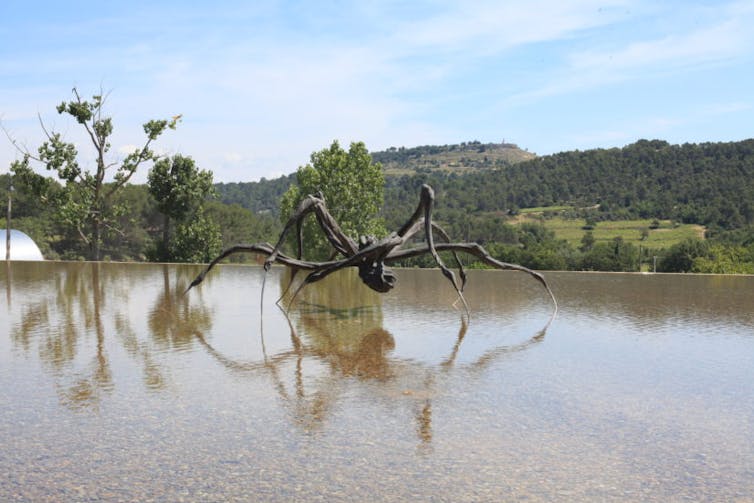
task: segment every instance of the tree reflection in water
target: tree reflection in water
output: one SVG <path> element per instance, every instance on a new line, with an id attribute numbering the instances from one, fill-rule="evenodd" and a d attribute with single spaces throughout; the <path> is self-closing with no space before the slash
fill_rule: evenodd
<path id="1" fill-rule="evenodd" d="M 393 335 L 383 327 L 381 296 L 363 286 L 355 275 L 347 276 L 349 271 L 339 276 L 338 288 L 328 288 L 324 283 L 310 286 L 299 293 L 300 300 L 295 308 L 285 315 L 290 329 L 290 348 L 271 355 L 265 349 L 263 325 L 260 333 L 262 353 L 260 359 L 243 360 L 223 354 L 208 341 L 200 329 L 195 332 L 196 338 L 211 356 L 230 371 L 251 376 L 267 374 L 294 424 L 307 431 L 320 429 L 339 400 L 349 379 L 354 378 L 362 382 L 385 383 L 383 387 L 369 387 L 411 400 L 420 445 L 428 447 L 432 440 L 432 399 L 442 393 L 437 384 L 439 375 L 453 371 L 468 327 L 468 318 L 460 315 L 458 333 L 446 356 L 438 366 L 394 357 L 395 341 Z M 522 351 L 543 341 L 551 319 L 545 327 L 529 339 L 517 344 L 497 346 L 489 349 L 476 360 L 462 366 L 461 371 L 479 371 L 505 355 Z M 288 284 L 287 275 L 280 275 L 282 292 Z M 286 372 L 292 372 L 292 385 L 286 385 Z"/>
<path id="2" fill-rule="evenodd" d="M 147 340 L 133 328 L 129 304 L 130 293 L 139 289 L 132 284 L 145 278 L 134 274 L 133 265 L 92 263 L 40 264 L 16 263 L 6 266 L 6 298 L 9 310 L 12 304 L 13 284 L 17 282 L 21 287 L 42 285 L 38 291 L 29 292 L 23 297 L 35 299 L 22 305 L 21 322 L 15 325 L 11 333 L 12 343 L 26 352 L 36 350 L 44 368 L 53 376 L 56 392 L 62 404 L 70 409 L 97 409 L 104 397 L 112 392 L 114 383 L 108 349 L 113 350 L 108 344 L 117 343 L 141 369 L 143 381 L 147 389 L 158 390 L 167 386 L 165 373 L 155 356 L 157 352 L 193 344 L 195 330 L 209 330 L 211 326 L 211 311 L 202 305 L 188 310 L 188 300 L 181 295 L 192 278 L 193 271 L 175 268 L 175 284 L 171 287 L 168 266 L 163 266 L 163 287 L 148 315 L 151 340 Z M 44 288 L 51 283 L 55 286 L 53 292 Z M 82 354 L 94 349 L 94 355 Z M 95 344 L 89 344 L 92 336 Z"/>
<path id="3" fill-rule="evenodd" d="M 62 403 L 72 408 L 97 407 L 103 395 L 109 393 L 113 387 L 112 373 L 105 348 L 105 332 L 102 320 L 102 312 L 106 299 L 100 276 L 100 265 L 95 263 L 67 267 L 64 273 L 56 275 L 54 280 L 55 290 L 54 299 L 44 297 L 33 304 L 23 306 L 22 322 L 12 331 L 12 339 L 15 345 L 31 351 L 33 344 L 38 352 L 40 359 L 55 378 L 56 391 Z M 85 359 L 85 365 L 75 365 L 84 334 L 92 334 L 95 338 L 95 354 Z M 8 303 L 11 296 L 9 275 Z"/>

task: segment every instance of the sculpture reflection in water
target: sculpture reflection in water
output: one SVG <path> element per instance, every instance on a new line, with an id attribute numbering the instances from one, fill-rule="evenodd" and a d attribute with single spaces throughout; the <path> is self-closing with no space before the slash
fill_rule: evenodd
<path id="1" fill-rule="evenodd" d="M 438 364 L 424 363 L 408 358 L 399 358 L 392 355 L 396 345 L 394 336 L 384 328 L 381 296 L 363 287 L 356 275 L 344 271 L 332 279 L 335 284 L 318 284 L 299 293 L 298 308 L 288 312 L 282 310 L 290 330 L 290 347 L 270 354 L 266 350 L 263 325 L 261 333 L 261 353 L 258 358 L 243 359 L 225 354 L 211 343 L 200 330 L 195 331 L 197 339 L 213 358 L 230 371 L 247 377 L 268 376 L 294 424 L 306 431 L 320 430 L 353 379 L 369 385 L 365 388 L 395 404 L 410 403 L 416 423 L 414 428 L 422 446 L 428 447 L 432 440 L 433 399 L 442 394 L 442 377 L 456 370 L 478 372 L 508 354 L 525 350 L 544 340 L 546 327 L 522 342 L 491 347 L 470 363 L 457 363 L 468 327 L 467 316 L 460 316 L 458 331 L 453 344 Z M 289 279 L 281 273 L 281 290 L 285 289 Z"/>

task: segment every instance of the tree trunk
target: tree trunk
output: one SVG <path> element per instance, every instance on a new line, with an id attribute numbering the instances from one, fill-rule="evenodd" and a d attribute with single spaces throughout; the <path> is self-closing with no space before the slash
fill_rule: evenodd
<path id="1" fill-rule="evenodd" d="M 8 193 L 7 215 L 6 218 L 6 255 L 5 257 L 6 261 L 10 261 L 11 251 L 11 225 L 12 203 L 12 195 L 11 197 L 12 190 L 12 186 L 11 184 Z"/>
<path id="2" fill-rule="evenodd" d="M 93 219 L 92 226 L 91 258 L 92 260 L 96 261 L 100 261 L 100 254 L 101 232 L 101 223 L 98 216 Z"/>
<path id="3" fill-rule="evenodd" d="M 169 241 L 170 229 L 170 218 L 167 214 L 163 214 L 164 220 L 163 227 L 162 248 L 160 260 L 166 261 L 169 257 L 168 256 Z"/>

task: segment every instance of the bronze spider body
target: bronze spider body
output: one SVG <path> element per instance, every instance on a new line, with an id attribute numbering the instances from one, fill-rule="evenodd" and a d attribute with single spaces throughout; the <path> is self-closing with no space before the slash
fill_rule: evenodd
<path id="1" fill-rule="evenodd" d="M 446 278 L 450 281 L 468 312 L 468 307 L 462 293 L 466 282 L 466 274 L 457 254 L 461 252 L 470 254 L 490 266 L 498 269 L 523 271 L 541 283 L 547 291 L 554 305 L 553 318 L 557 311 L 557 302 L 549 286 L 541 274 L 520 265 L 502 262 L 494 258 L 478 243 L 452 243 L 444 230 L 432 221 L 431 216 L 434 200 L 434 190 L 426 184 L 421 187 L 419 204 L 411 217 L 398 231 L 380 239 L 362 236 L 358 243 L 343 232 L 328 210 L 321 194 L 308 196 L 302 200 L 296 211 L 286 224 L 275 246 L 265 243 L 247 245 L 241 244 L 227 248 L 206 267 L 192 282 L 189 289 L 201 283 L 206 275 L 218 262 L 235 253 L 250 252 L 267 255 L 264 266 L 266 272 L 275 261 L 292 268 L 294 274 L 301 270 L 310 271 L 294 294 L 291 304 L 302 287 L 320 280 L 332 273 L 348 267 L 356 267 L 363 282 L 377 292 L 384 293 L 392 289 L 397 281 L 396 274 L 385 266 L 413 257 L 429 253 Z M 305 218 L 312 212 L 335 251 L 334 256 L 343 258 L 320 262 L 303 260 L 302 225 Z M 293 258 L 280 251 L 286 236 L 295 225 L 297 234 L 297 257 Z M 459 285 L 455 275 L 444 263 L 439 254 L 442 250 L 451 252 L 458 267 L 461 284 Z M 402 248 L 423 229 L 425 237 L 425 244 L 408 248 Z M 443 243 L 435 243 L 434 236 L 435 232 L 443 239 Z"/>

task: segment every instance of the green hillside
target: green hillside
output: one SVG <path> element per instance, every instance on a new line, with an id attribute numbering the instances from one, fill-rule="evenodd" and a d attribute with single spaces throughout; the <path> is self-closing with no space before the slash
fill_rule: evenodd
<path id="1" fill-rule="evenodd" d="M 536 158 L 515 164 L 503 170 L 482 171 L 461 175 L 454 173 L 435 172 L 387 178 L 386 216 L 392 223 L 413 206 L 420 183 L 430 183 L 438 194 L 438 216 L 444 211 L 449 219 L 467 219 L 469 215 L 496 212 L 502 215 L 513 214 L 525 208 L 552 206 L 572 206 L 580 209 L 564 216 L 583 219 L 587 213 L 597 220 L 621 220 L 655 218 L 730 230 L 754 224 L 754 140 L 735 142 L 673 145 L 657 140 L 642 140 L 622 148 L 571 151 Z"/>

